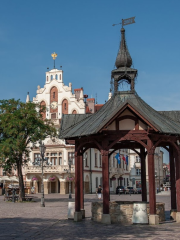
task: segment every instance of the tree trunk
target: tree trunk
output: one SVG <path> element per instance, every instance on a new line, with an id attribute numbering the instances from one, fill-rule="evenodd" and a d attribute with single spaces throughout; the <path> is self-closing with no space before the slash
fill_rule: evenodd
<path id="1" fill-rule="evenodd" d="M 17 161 L 17 168 L 19 180 L 19 201 L 23 201 L 25 197 L 25 192 L 23 179 L 22 170 L 22 155 L 19 156 L 19 161 Z"/>

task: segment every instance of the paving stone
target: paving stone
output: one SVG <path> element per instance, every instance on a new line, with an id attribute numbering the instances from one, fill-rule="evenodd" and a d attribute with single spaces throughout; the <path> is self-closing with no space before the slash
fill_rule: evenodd
<path id="1" fill-rule="evenodd" d="M 44 208 L 40 207 L 40 194 L 35 195 L 37 198 L 35 202 L 25 203 L 12 203 L 3 201 L 3 196 L 0 196 L 0 239 L 5 240 L 20 239 L 27 240 L 31 239 L 38 240 L 45 239 L 58 240 L 75 239 L 73 240 L 82 239 L 91 239 L 95 240 L 104 239 L 127 239 L 147 239 L 145 240 L 160 239 L 167 240 L 174 239 L 180 239 L 180 225 L 174 221 L 170 220 L 170 193 L 156 195 L 158 202 L 165 202 L 166 221 L 161 224 L 155 226 L 143 225 L 128 225 L 114 224 L 108 225 L 91 221 L 91 202 L 97 201 L 96 195 L 85 194 L 85 204 L 86 218 L 80 222 L 76 222 L 67 219 L 68 195 L 50 194 L 45 196 L 45 202 L 46 206 Z M 111 201 L 141 201 L 141 195 L 111 195 Z M 74 194 L 73 197 L 70 201 L 74 201 Z"/>

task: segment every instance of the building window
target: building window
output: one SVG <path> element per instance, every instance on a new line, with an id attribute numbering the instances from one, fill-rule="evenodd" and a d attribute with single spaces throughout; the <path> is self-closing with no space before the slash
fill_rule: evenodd
<path id="1" fill-rule="evenodd" d="M 51 75 L 51 80 L 53 80 L 53 75 Z"/>
<path id="2" fill-rule="evenodd" d="M 67 99 L 64 99 L 62 102 L 62 113 L 64 114 L 68 114 L 68 103 Z"/>
<path id="3" fill-rule="evenodd" d="M 62 157 L 59 157 L 59 165 L 63 165 L 62 162 Z"/>
<path id="4" fill-rule="evenodd" d="M 102 167 L 102 163 L 101 154 L 99 154 L 99 167 Z"/>
<path id="5" fill-rule="evenodd" d="M 110 187 L 112 187 L 112 179 L 110 179 Z"/>
<path id="6" fill-rule="evenodd" d="M 129 186 L 129 179 L 127 177 L 127 186 Z"/>
<path id="7" fill-rule="evenodd" d="M 88 167 L 88 160 L 87 151 L 85 154 L 85 167 Z"/>
<path id="8" fill-rule="evenodd" d="M 51 115 L 51 119 L 56 119 L 56 113 L 52 113 Z"/>
<path id="9" fill-rule="evenodd" d="M 95 167 L 97 167 L 97 153 L 95 153 Z"/>
<path id="10" fill-rule="evenodd" d="M 56 80 L 58 80 L 58 77 L 56 73 Z"/>
<path id="11" fill-rule="evenodd" d="M 48 81 L 48 75 L 47 77 L 47 83 Z"/>
<path id="12" fill-rule="evenodd" d="M 124 180 L 124 187 L 126 185 L 125 181 L 125 177 Z"/>
<path id="13" fill-rule="evenodd" d="M 113 156 L 113 166 L 115 169 L 115 162 L 116 160 Z"/>
<path id="14" fill-rule="evenodd" d="M 138 156 L 136 156 L 136 162 L 139 162 L 140 164 L 141 160 L 139 156 Z"/>
<path id="15" fill-rule="evenodd" d="M 55 100 L 55 92 L 53 92 L 53 97 Z"/>
<path id="16" fill-rule="evenodd" d="M 60 73 L 59 78 L 61 81 L 61 75 Z"/>
<path id="17" fill-rule="evenodd" d="M 98 188 L 98 177 L 96 177 L 96 188 Z"/>
<path id="18" fill-rule="evenodd" d="M 68 152 L 68 165 L 70 161 L 71 165 L 75 165 L 75 152 Z"/>
<path id="19" fill-rule="evenodd" d="M 77 114 L 77 112 L 78 111 L 74 110 L 73 109 L 72 114 Z"/>
<path id="20" fill-rule="evenodd" d="M 141 175 L 141 169 L 136 169 L 136 175 Z"/>
<path id="21" fill-rule="evenodd" d="M 34 162 L 35 160 L 36 159 L 41 157 L 40 153 L 34 153 Z"/>

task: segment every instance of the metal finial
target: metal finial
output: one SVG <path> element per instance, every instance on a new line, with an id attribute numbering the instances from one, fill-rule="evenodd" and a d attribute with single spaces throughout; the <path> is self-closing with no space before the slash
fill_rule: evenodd
<path id="1" fill-rule="evenodd" d="M 55 59 L 56 59 L 58 55 L 54 52 L 54 53 L 51 54 L 52 57 L 54 61 L 54 70 L 55 68 Z"/>

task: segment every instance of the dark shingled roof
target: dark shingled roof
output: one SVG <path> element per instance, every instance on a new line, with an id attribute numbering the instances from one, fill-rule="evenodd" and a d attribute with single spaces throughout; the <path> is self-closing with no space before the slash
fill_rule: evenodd
<path id="1" fill-rule="evenodd" d="M 125 92 L 118 92 L 113 95 L 111 99 L 107 101 L 99 111 L 93 114 L 82 114 L 73 115 L 71 114 L 67 115 L 63 115 L 61 125 L 60 134 L 60 138 L 64 139 L 67 138 L 72 138 L 81 136 L 85 136 L 98 133 L 99 130 L 102 129 L 105 124 L 128 103 L 130 105 L 140 114 L 156 128 L 160 133 L 173 134 L 180 134 L 180 123 L 174 120 L 155 110 L 146 103 L 140 98 L 136 92 L 127 91 Z"/>
<path id="2" fill-rule="evenodd" d="M 180 122 L 180 111 L 157 111 L 160 113 L 165 115 L 165 116 L 170 118 L 174 120 L 175 121 Z"/>

